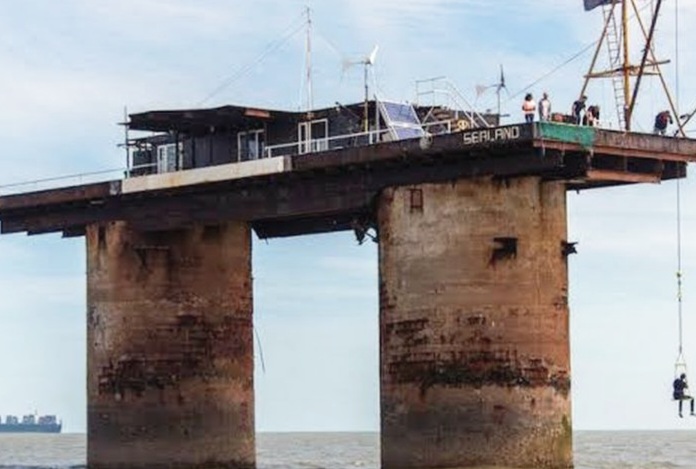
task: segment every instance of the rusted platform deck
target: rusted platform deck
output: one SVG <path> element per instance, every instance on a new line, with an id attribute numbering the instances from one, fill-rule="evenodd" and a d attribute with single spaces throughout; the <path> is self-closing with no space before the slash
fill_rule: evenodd
<path id="1" fill-rule="evenodd" d="M 372 223 L 375 197 L 386 187 L 487 176 L 502 179 L 533 175 L 549 180 L 565 181 L 569 191 L 636 183 L 657 182 L 686 176 L 687 163 L 696 161 L 696 140 L 611 131 L 563 124 L 536 123 L 499 127 L 361 147 L 229 164 L 0 197 L 0 232 L 35 234 L 62 231 L 65 236 L 82 236 L 88 224 L 126 219 L 141 230 L 163 230 L 181 228 L 195 224 L 214 224 L 230 220 L 248 220 L 261 238 L 344 230 Z"/>

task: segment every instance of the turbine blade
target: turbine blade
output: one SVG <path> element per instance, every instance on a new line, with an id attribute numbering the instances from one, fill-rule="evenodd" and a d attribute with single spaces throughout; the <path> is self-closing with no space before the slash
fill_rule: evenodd
<path id="1" fill-rule="evenodd" d="M 377 53 L 379 49 L 379 45 L 375 45 L 367 60 L 367 63 L 371 65 L 374 64 L 376 59 Z"/>

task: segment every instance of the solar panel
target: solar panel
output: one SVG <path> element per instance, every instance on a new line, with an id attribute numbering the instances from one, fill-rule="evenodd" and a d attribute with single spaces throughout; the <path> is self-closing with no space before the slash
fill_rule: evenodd
<path id="1" fill-rule="evenodd" d="M 384 102 L 383 104 L 384 110 L 388 118 L 391 123 L 401 123 L 412 124 L 420 126 L 420 121 L 412 105 L 405 104 Z"/>
<path id="2" fill-rule="evenodd" d="M 393 138 L 397 140 L 416 138 L 421 138 L 425 134 L 413 105 L 399 103 L 380 101 L 379 104 L 382 117 L 390 130 Z"/>

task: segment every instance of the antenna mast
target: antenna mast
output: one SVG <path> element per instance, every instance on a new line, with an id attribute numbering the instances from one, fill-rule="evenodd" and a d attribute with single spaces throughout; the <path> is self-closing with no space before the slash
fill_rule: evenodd
<path id="1" fill-rule="evenodd" d="M 306 72 L 307 94 L 306 112 L 310 112 L 313 108 L 313 97 L 312 82 L 311 41 L 311 31 L 312 25 L 311 14 L 311 10 L 308 5 L 306 8 L 307 25 L 306 38 Z"/>
<path id="2" fill-rule="evenodd" d="M 622 18 L 621 22 L 622 26 L 623 56 L 623 67 L 622 71 L 623 77 L 624 94 L 623 111 L 626 132 L 631 130 L 631 115 L 632 103 L 627 101 L 631 95 L 630 68 L 631 67 L 630 62 L 629 47 L 628 0 L 623 0 L 621 3 L 622 12 L 621 10 Z M 616 5 L 616 0 L 614 0 L 613 5 Z"/>
<path id="3" fill-rule="evenodd" d="M 604 27 L 579 96 L 585 95 L 590 79 L 597 78 L 613 78 L 614 82 L 615 97 L 617 102 L 617 116 L 622 130 L 631 131 L 632 119 L 641 80 L 644 75 L 654 75 L 659 76 L 673 115 L 678 115 L 670 92 L 659 67 L 670 62 L 668 60 L 658 61 L 654 53 L 653 42 L 654 31 L 662 0 L 657 0 L 649 31 L 645 27 L 635 0 L 585 0 L 585 10 L 588 11 L 600 6 L 604 13 Z M 643 55 L 640 65 L 633 65 L 630 61 L 629 38 L 629 9 L 630 7 L 640 27 L 645 43 L 643 50 Z M 594 71 L 601 48 L 605 43 L 608 49 L 610 60 L 609 69 L 602 71 Z M 637 77 L 634 89 L 631 88 L 631 77 Z M 684 135 L 682 122 L 676 119 L 682 135 Z M 620 3 L 620 18 L 617 22 L 617 7 Z M 620 23 L 621 31 L 617 31 L 617 23 Z"/>
<path id="4" fill-rule="evenodd" d="M 506 87 L 503 66 L 501 63 L 500 68 L 500 79 L 498 84 L 496 88 L 497 98 L 497 108 L 498 118 L 500 121 L 501 115 L 501 92 L 503 88 L 507 88 Z"/>

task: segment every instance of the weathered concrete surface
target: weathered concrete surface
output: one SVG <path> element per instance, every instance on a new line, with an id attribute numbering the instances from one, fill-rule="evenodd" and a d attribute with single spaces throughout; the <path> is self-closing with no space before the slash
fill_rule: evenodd
<path id="1" fill-rule="evenodd" d="M 88 464 L 91 469 L 214 468 L 255 468 L 253 376 L 252 307 L 250 228 L 242 222 L 177 231 L 141 233 L 132 230 L 123 221 L 90 226 L 87 231 L 88 294 Z"/>
<path id="2" fill-rule="evenodd" d="M 566 237 L 566 211 L 565 186 L 531 177 L 501 183 L 482 178 L 385 190 L 379 202 L 381 392 L 382 468 L 387 469 L 495 466 L 530 468 L 572 468 L 570 377 L 566 258 L 561 249 Z M 518 238 L 516 255 L 495 250 L 504 244 L 493 242 L 496 237 Z"/>
<path id="3" fill-rule="evenodd" d="M 282 173 L 291 170 L 291 157 L 277 157 L 246 161 L 191 169 L 183 171 L 176 171 L 128 178 L 121 181 L 121 189 L 123 194 L 177 188 L 226 181 L 232 181 L 241 179 Z"/>

